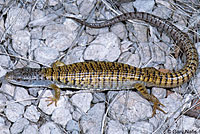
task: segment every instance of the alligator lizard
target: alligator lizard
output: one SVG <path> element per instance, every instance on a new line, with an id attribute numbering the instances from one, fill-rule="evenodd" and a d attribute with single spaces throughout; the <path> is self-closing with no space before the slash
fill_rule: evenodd
<path id="1" fill-rule="evenodd" d="M 165 113 L 159 106 L 160 105 L 165 106 L 159 102 L 159 101 L 154 95 L 148 94 L 146 87 L 150 87 L 154 86 L 159 87 L 170 88 L 179 86 L 188 81 L 195 75 L 198 65 L 198 54 L 196 49 L 194 45 L 187 35 L 180 30 L 175 26 L 169 22 L 161 18 L 148 13 L 140 12 L 132 12 L 123 14 L 112 19 L 101 23 L 88 23 L 79 19 L 71 17 L 66 17 L 72 19 L 82 24 L 92 28 L 100 28 L 109 26 L 118 22 L 125 21 L 129 19 L 136 19 L 144 21 L 149 24 L 155 27 L 160 31 L 164 31 L 167 35 L 173 39 L 174 41 L 180 48 L 186 56 L 186 63 L 183 68 L 172 73 L 172 72 L 165 73 L 158 70 L 152 67 L 141 68 L 137 68 L 126 64 L 114 62 L 103 62 L 105 61 L 97 62 L 93 61 L 83 62 L 66 65 L 61 62 L 57 62 L 53 64 L 52 68 L 28 68 L 16 69 L 6 74 L 5 79 L 9 82 L 13 84 L 29 87 L 47 87 L 51 88 L 55 90 L 55 96 L 49 98 L 50 104 L 55 103 L 56 104 L 59 99 L 60 95 L 60 88 L 64 88 L 71 87 L 69 88 L 88 89 L 94 89 L 99 90 L 106 89 L 110 90 L 121 89 L 130 89 L 135 88 L 148 100 L 154 103 L 152 117 L 156 113 L 156 109 L 157 109 Z"/>

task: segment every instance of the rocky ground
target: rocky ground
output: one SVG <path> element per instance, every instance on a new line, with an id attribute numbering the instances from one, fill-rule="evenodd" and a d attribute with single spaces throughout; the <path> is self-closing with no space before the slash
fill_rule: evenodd
<path id="1" fill-rule="evenodd" d="M 0 54 L 0 76 L 2 76 L 7 72 L 17 68 L 28 67 L 48 67 L 57 60 L 62 60 L 65 64 L 69 64 L 89 60 L 119 62 L 138 67 L 148 67 L 163 68 L 175 70 L 183 66 L 182 61 L 185 57 L 176 58 L 174 55 L 175 46 L 172 40 L 163 33 L 158 33 L 156 29 L 145 23 L 140 21 L 134 20 L 118 23 L 110 27 L 95 29 L 85 27 L 70 19 L 65 16 L 71 16 L 86 20 L 89 22 L 98 23 L 112 18 L 124 12 L 139 11 L 147 12 L 168 20 L 190 36 L 200 53 L 199 33 L 200 35 L 200 21 L 199 10 L 200 4 L 198 0 L 180 0 L 176 1 L 168 0 L 118 0 L 113 3 L 112 1 L 98 0 L 23 0 L 19 1 L 11 0 L 0 0 L 0 35 L 1 39 Z M 186 131 L 191 133 L 200 132 L 200 120 L 195 118 L 183 115 L 184 109 L 190 107 L 191 100 L 199 95 L 200 91 L 200 73 L 198 73 L 190 82 L 185 84 L 180 87 L 169 90 L 153 87 L 150 91 L 167 107 L 161 107 L 167 114 L 157 111 L 156 115 L 152 118 L 152 104 L 142 97 L 138 92 L 130 90 L 122 91 L 110 91 L 97 93 L 90 91 L 81 91 L 73 92 L 66 89 L 62 90 L 62 95 L 56 108 L 54 105 L 47 106 L 46 97 L 53 95 L 51 89 L 38 88 L 28 88 L 16 86 L 3 82 L 0 89 L 0 133 L 9 134 L 9 133 L 16 134 L 20 133 L 25 134 L 60 134 L 64 133 L 71 134 L 120 134 L 181 133 Z"/>

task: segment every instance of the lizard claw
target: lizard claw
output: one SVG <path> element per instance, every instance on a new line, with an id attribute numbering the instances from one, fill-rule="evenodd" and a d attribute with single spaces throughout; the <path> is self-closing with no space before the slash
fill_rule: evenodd
<path id="1" fill-rule="evenodd" d="M 44 101 L 47 101 L 45 102 L 49 101 L 50 103 L 46 106 L 49 106 L 55 102 L 55 106 L 57 106 L 57 102 L 58 100 L 54 97 L 48 97 L 48 99 Z"/>
<path id="2" fill-rule="evenodd" d="M 152 117 L 155 115 L 156 111 L 156 110 L 160 110 L 161 111 L 165 114 L 168 114 L 158 106 L 160 105 L 164 107 L 166 107 L 161 103 L 160 102 L 155 96 L 152 96 L 154 99 L 151 99 L 154 101 L 152 101 L 154 105 L 153 106 L 153 110 Z M 154 98 L 154 97 L 155 97 L 156 98 Z"/>

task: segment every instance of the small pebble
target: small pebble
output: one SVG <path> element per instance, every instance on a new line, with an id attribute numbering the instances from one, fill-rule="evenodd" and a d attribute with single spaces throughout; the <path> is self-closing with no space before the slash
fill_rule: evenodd
<path id="1" fill-rule="evenodd" d="M 78 122 L 77 122 L 73 120 L 69 120 L 66 126 L 66 130 L 69 131 L 76 131 L 80 132 L 80 130 Z"/>
<path id="2" fill-rule="evenodd" d="M 80 110 L 86 113 L 90 108 L 91 103 L 92 99 L 92 94 L 90 93 L 79 93 L 81 94 L 77 94 L 73 95 L 71 99 L 69 100 L 71 101 L 73 105 L 76 105 L 74 106 L 79 108 L 77 109 L 82 109 Z"/>
<path id="3" fill-rule="evenodd" d="M 29 121 L 27 119 L 23 118 L 20 119 L 15 122 L 14 123 L 11 127 L 10 130 L 12 134 L 18 134 L 22 132 L 25 127 L 29 124 Z"/>
<path id="4" fill-rule="evenodd" d="M 24 117 L 32 122 L 37 122 L 39 120 L 41 113 L 37 110 L 36 106 L 30 105 L 32 106 L 28 106 L 26 109 L 25 114 L 24 112 Z"/>
<path id="5" fill-rule="evenodd" d="M 37 125 L 27 125 L 29 126 L 25 126 L 25 127 L 22 134 L 39 134 Z"/>
<path id="6" fill-rule="evenodd" d="M 42 134 L 63 134 L 59 127 L 54 123 L 52 122 L 48 122 L 44 124 L 42 124 L 42 125 L 39 129 L 39 133 Z"/>
<path id="7" fill-rule="evenodd" d="M 100 133 L 102 119 L 105 109 L 105 104 L 103 103 L 97 103 L 99 104 L 95 104 L 87 113 L 87 114 L 82 116 L 80 122 L 80 126 L 82 129 L 83 133 L 93 134 L 94 132 L 96 133 Z"/>
<path id="8" fill-rule="evenodd" d="M 14 33 L 18 30 L 20 30 L 24 29 L 27 25 L 29 21 L 30 17 L 30 15 L 27 10 L 22 8 L 17 7 L 14 7 L 10 8 L 9 12 L 8 12 L 5 25 L 6 29 L 10 27 L 11 25 L 12 27 L 10 29 L 11 32 Z"/>
<path id="9" fill-rule="evenodd" d="M 35 60 L 41 63 L 49 65 L 55 62 L 57 58 L 59 55 L 59 54 L 58 50 L 52 48 L 46 47 L 39 47 L 34 51 L 35 59 Z"/>
<path id="10" fill-rule="evenodd" d="M 51 118 L 54 122 L 59 124 L 63 126 L 63 127 L 66 126 L 67 122 L 71 120 L 72 119 L 72 115 L 70 113 L 69 108 L 65 107 L 59 107 L 61 108 L 56 108 L 53 112 Z"/>
<path id="11" fill-rule="evenodd" d="M 10 120 L 12 122 L 18 121 L 17 120 L 22 118 L 23 113 L 24 115 L 24 111 L 25 107 L 22 105 L 18 103 L 10 102 L 10 104 L 7 104 L 7 108 L 6 106 L 4 113 L 5 111 L 5 114 L 9 121 Z"/>

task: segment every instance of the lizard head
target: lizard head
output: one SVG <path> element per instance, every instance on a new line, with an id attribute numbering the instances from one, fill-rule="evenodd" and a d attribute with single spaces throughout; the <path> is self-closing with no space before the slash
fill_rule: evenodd
<path id="1" fill-rule="evenodd" d="M 40 77 L 40 75 L 39 75 L 41 70 L 36 68 L 18 68 L 20 69 L 16 69 L 12 71 L 6 73 L 5 77 L 4 77 L 6 81 L 12 84 L 24 86 L 31 86 L 34 80 L 38 80 Z"/>

